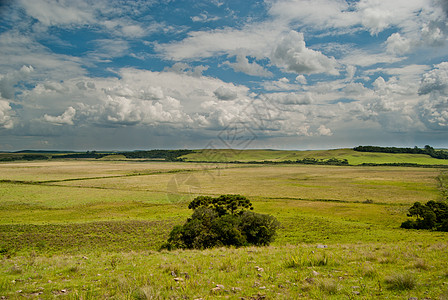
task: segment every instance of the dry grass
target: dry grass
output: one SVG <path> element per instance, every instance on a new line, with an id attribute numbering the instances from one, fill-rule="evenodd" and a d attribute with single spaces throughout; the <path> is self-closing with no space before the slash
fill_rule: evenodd
<path id="1" fill-rule="evenodd" d="M 60 161 L 44 161 L 18 162 L 0 163 L 0 180 L 7 180 L 30 181 L 40 181 L 63 180 L 82 178 L 89 178 L 143 174 L 176 170 L 197 169 L 203 168 L 203 166 L 198 164 L 184 164 L 165 162 L 118 161 L 96 160 L 62 160 Z"/>
<path id="2" fill-rule="evenodd" d="M 419 154 L 398 154 L 359 152 L 349 149 L 318 150 L 304 151 L 249 150 L 219 149 L 209 150 L 197 151 L 193 153 L 183 156 L 185 159 L 193 161 L 240 161 L 244 162 L 253 161 L 282 161 L 289 160 L 294 161 L 298 159 L 308 158 L 323 159 L 335 158 L 340 159 L 347 159 L 349 163 L 355 165 L 365 163 L 406 163 L 429 164 L 448 164 L 448 160 L 442 160 L 433 158 L 427 155 Z"/>
<path id="3" fill-rule="evenodd" d="M 410 204 L 416 201 L 423 201 L 437 197 L 438 193 L 436 178 L 439 171 L 435 169 L 379 167 L 344 167 L 322 166 L 241 166 L 217 170 L 203 169 L 199 166 L 195 166 L 197 171 L 136 176 L 127 176 L 116 178 L 103 178 L 62 182 L 53 183 L 58 185 L 97 188 L 105 189 L 109 188 L 134 190 L 138 191 L 165 192 L 170 189 L 170 185 L 175 186 L 174 190 L 179 193 L 186 193 L 215 195 L 231 193 L 243 194 L 249 197 L 277 198 L 306 199 L 317 199 L 359 202 L 366 202 L 366 198 L 374 204 L 381 203 L 397 203 Z"/>
<path id="4" fill-rule="evenodd" d="M 60 180 L 49 184 L 0 183 L 0 295 L 13 299 L 19 297 L 35 297 L 38 292 L 43 299 L 56 297 L 78 299 L 112 298 L 117 299 L 211 299 L 219 297 L 254 299 L 292 299 L 301 294 L 304 299 L 350 299 L 359 296 L 366 299 L 403 299 L 410 296 L 438 298 L 446 291 L 448 234 L 440 232 L 403 230 L 398 227 L 406 217 L 406 211 L 412 202 L 438 198 L 436 169 L 379 167 L 346 167 L 285 165 L 267 166 L 214 164 L 205 167 L 201 164 L 175 163 L 95 161 L 0 163 L 0 180 Z M 273 246 L 262 248 L 218 249 L 197 251 L 153 252 L 163 241 L 174 224 L 181 224 L 191 214 L 185 202 L 196 194 L 217 195 L 226 193 L 240 193 L 251 198 L 256 212 L 269 213 L 278 218 L 282 225 Z M 414 272 L 410 279 L 403 273 L 407 268 Z M 318 243 L 329 246 L 318 248 Z M 216 290 L 217 284 L 225 286 Z"/>

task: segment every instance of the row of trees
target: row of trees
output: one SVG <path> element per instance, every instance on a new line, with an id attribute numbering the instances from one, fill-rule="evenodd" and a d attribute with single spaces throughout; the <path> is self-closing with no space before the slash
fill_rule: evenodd
<path id="1" fill-rule="evenodd" d="M 0 161 L 7 162 L 22 160 L 32 161 L 35 160 L 47 160 L 51 157 L 50 156 L 41 154 L 6 154 L 0 156 Z"/>
<path id="2" fill-rule="evenodd" d="M 435 150 L 432 146 L 427 145 L 423 148 L 419 148 L 416 146 L 413 148 L 388 147 L 372 146 L 359 146 L 352 149 L 360 152 L 370 152 L 391 153 L 398 153 L 421 154 L 425 154 L 438 159 L 448 159 L 448 151 L 440 150 Z"/>
<path id="3" fill-rule="evenodd" d="M 161 150 L 155 149 L 157 150 L 137 151 L 126 152 L 112 153 L 117 154 L 122 155 L 130 159 L 163 159 L 167 161 L 183 161 L 178 157 L 194 152 L 191 150 Z M 53 158 L 94 158 L 98 159 L 111 154 L 111 153 L 99 153 L 95 151 L 88 151 L 84 153 L 72 153 L 63 155 L 53 156 Z"/>
<path id="4" fill-rule="evenodd" d="M 179 157 L 193 152 L 193 150 L 181 149 L 179 150 L 158 150 L 138 151 L 126 152 L 118 153 L 123 155 L 127 158 L 134 159 L 138 158 L 149 159 L 158 159 L 156 158 L 164 159 L 168 161 L 184 161 Z"/>
<path id="5" fill-rule="evenodd" d="M 71 158 L 90 158 L 99 159 L 105 156 L 112 154 L 116 154 L 123 155 L 127 158 L 132 159 L 163 159 L 167 161 L 183 161 L 183 159 L 179 157 L 194 152 L 191 150 L 149 150 L 147 151 L 134 151 L 130 152 L 110 153 L 93 151 L 70 153 L 52 154 L 54 153 L 41 154 L 24 152 L 10 153 L 6 153 L 0 156 L 0 161 L 32 160 L 62 159 Z"/>
<path id="6" fill-rule="evenodd" d="M 319 165 L 349 165 L 349 163 L 347 159 L 343 159 L 333 158 L 326 159 L 306 158 L 302 158 L 304 159 L 299 159 L 292 161 L 293 160 L 273 161 L 251 162 L 249 163 L 254 163 L 273 164 L 298 164 Z"/>
<path id="7" fill-rule="evenodd" d="M 330 158 L 328 159 L 305 158 L 302 159 L 293 160 L 271 161 L 267 160 L 261 161 L 197 161 L 204 163 L 221 163 L 223 162 L 235 164 L 267 164 L 271 165 L 286 164 L 297 164 L 320 165 L 336 165 L 341 166 L 350 165 L 347 159 Z"/>
<path id="8" fill-rule="evenodd" d="M 61 155 L 52 156 L 53 159 L 64 158 L 93 158 L 98 159 L 110 154 L 106 153 L 99 153 L 95 151 L 88 151 L 84 153 L 72 153 Z"/>

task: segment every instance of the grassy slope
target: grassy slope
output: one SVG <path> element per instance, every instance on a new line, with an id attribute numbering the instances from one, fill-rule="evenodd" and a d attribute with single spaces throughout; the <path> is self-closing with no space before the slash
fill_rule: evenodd
<path id="1" fill-rule="evenodd" d="M 369 244 L 333 245 L 326 249 L 319 249 L 314 245 L 287 246 L 262 248 L 218 249 L 199 251 L 152 252 L 80 253 L 76 255 L 32 256 L 3 260 L 0 285 L 11 299 L 38 296 L 44 299 L 52 299 L 56 296 L 65 299 L 260 299 L 405 299 L 412 297 L 431 299 L 447 299 L 447 290 L 443 283 L 448 277 L 447 269 L 448 253 L 446 245 L 432 245 L 428 243 L 414 243 L 412 248 L 403 243 L 389 244 Z M 401 291 L 400 278 L 412 288 Z"/>
<path id="2" fill-rule="evenodd" d="M 448 165 L 448 160 L 442 160 L 433 158 L 427 155 L 419 154 L 398 154 L 376 153 L 358 152 L 351 149 L 320 150 L 300 151 L 272 150 L 245 150 L 223 149 L 217 150 L 200 150 L 182 157 L 189 161 L 240 161 L 244 162 L 253 161 L 261 161 L 266 160 L 271 161 L 294 160 L 306 158 L 327 159 L 332 158 L 347 159 L 349 163 L 355 165 L 365 163 L 399 163 L 436 164 Z"/>
<path id="3" fill-rule="evenodd" d="M 58 295 L 63 298 L 97 299 L 106 296 L 117 299 L 215 298 L 228 296 L 232 299 L 256 297 L 265 295 L 269 298 L 290 299 L 301 295 L 306 299 L 350 299 L 357 292 L 365 299 L 443 298 L 448 296 L 448 264 L 448 234 L 426 231 L 411 231 L 398 228 L 412 202 L 439 198 L 437 169 L 382 167 L 374 167 L 214 165 L 176 163 L 92 161 L 80 161 L 0 163 L 0 178 L 13 181 L 0 183 L 0 292 L 11 299 L 38 295 L 45 299 Z M 257 212 L 274 214 L 282 224 L 275 243 L 269 248 L 218 249 L 202 251 L 153 252 L 163 241 L 174 224 L 181 224 L 191 213 L 185 206 L 196 194 L 216 195 L 234 192 L 249 195 Z M 403 274 L 416 285 L 410 289 L 399 290 L 388 278 L 399 278 Z M 225 285 L 223 290 L 212 290 L 217 284 Z M 23 183 L 16 180 L 34 180 L 40 183 Z M 316 248 L 318 244 L 328 245 L 325 249 Z M 174 281 L 173 271 L 182 281 Z M 446 181 L 446 175 L 439 177 Z"/>

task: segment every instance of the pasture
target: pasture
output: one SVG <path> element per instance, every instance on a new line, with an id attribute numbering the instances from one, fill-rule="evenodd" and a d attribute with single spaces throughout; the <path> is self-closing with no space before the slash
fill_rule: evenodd
<path id="1" fill-rule="evenodd" d="M 448 299 L 448 234 L 441 232 L 405 230 L 398 227 L 406 218 L 407 209 L 415 202 L 441 199 L 445 193 L 446 169 L 379 166 L 264 165 L 220 163 L 133 161 L 120 158 L 99 160 L 61 160 L 0 163 L 0 295 L 10 299 L 26 297 L 76 299 L 212 299 L 216 298 L 245 299 L 406 299 L 411 298 Z M 282 224 L 275 242 L 270 247 L 159 252 L 159 248 L 174 225 L 183 223 L 191 214 L 186 205 L 197 195 L 217 196 L 226 193 L 241 194 L 251 199 L 256 212 L 273 214 Z M 248 161 L 253 160 L 253 153 L 241 153 Z M 289 158 L 268 156 L 268 159 L 284 160 Z M 258 153 L 260 161 L 268 154 Z M 387 154 L 380 161 L 388 161 Z"/>
<path id="2" fill-rule="evenodd" d="M 401 153 L 393 154 L 387 153 L 359 152 L 352 149 L 309 150 L 307 151 L 289 150 L 248 150 L 226 149 L 206 149 L 202 150 L 197 150 L 192 153 L 182 156 L 186 161 L 225 162 L 230 162 L 237 161 L 241 162 L 262 161 L 267 161 L 278 162 L 290 160 L 293 161 L 308 158 L 323 159 L 323 160 L 332 158 L 341 159 L 346 159 L 350 165 L 357 165 L 365 163 L 377 164 L 400 163 L 407 163 L 425 165 L 448 165 L 448 160 L 439 159 L 433 158 L 428 155 L 422 154 L 411 154 Z"/>

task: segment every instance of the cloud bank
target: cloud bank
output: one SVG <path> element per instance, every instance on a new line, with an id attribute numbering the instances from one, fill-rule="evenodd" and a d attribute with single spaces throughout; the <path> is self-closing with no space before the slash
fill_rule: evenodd
<path id="1" fill-rule="evenodd" d="M 0 148 L 11 149 L 48 147 L 56 149 L 104 147 L 133 148 L 184 147 L 201 148 L 230 128 L 242 128 L 246 135 L 257 136 L 250 146 L 265 148 L 323 148 L 364 144 L 383 144 L 448 146 L 444 137 L 448 130 L 448 70 L 447 53 L 448 5 L 442 0 L 392 1 L 362 0 L 269 0 L 243 3 L 199 1 L 193 5 L 177 1 L 91 1 L 22 0 L 7 2 L 0 13 L 3 30 L 0 34 Z"/>

